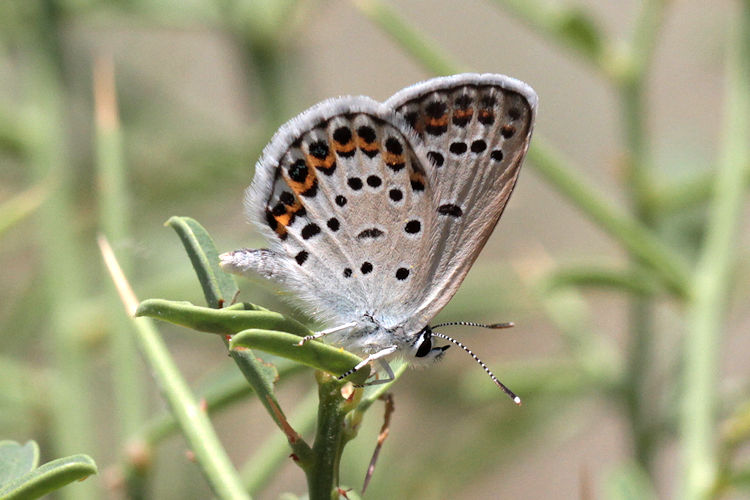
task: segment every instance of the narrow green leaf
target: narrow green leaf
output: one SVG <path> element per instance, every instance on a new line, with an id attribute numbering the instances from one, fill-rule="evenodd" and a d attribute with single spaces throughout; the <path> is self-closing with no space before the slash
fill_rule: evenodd
<path id="1" fill-rule="evenodd" d="M 166 224 L 174 229 L 182 241 L 189 256 L 201 284 L 208 305 L 213 308 L 219 308 L 226 304 L 230 304 L 239 290 L 233 276 L 223 271 L 219 266 L 219 255 L 212 239 L 203 227 L 191 217 L 170 217 Z"/>
<path id="2" fill-rule="evenodd" d="M 0 497 L 4 500 L 28 500 L 38 498 L 53 491 L 61 488 L 74 481 L 80 481 L 93 474 L 97 473 L 96 463 L 87 455 L 79 454 L 51 461 L 13 481 L 0 489 Z"/>
<path id="3" fill-rule="evenodd" d="M 307 342 L 302 346 L 298 346 L 299 337 L 285 332 L 254 329 L 248 329 L 234 335 L 230 343 L 230 348 L 234 350 L 243 347 L 257 349 L 298 362 L 335 375 L 342 375 L 362 360 L 358 357 L 344 350 L 316 341 Z M 356 384 L 364 383 L 370 371 L 369 366 L 361 369 L 349 378 Z"/>
<path id="4" fill-rule="evenodd" d="M 23 445 L 14 441 L 5 440 L 0 442 L 0 487 L 30 472 L 38 466 L 39 450 L 36 441 L 29 441 Z"/>
<path id="5" fill-rule="evenodd" d="M 601 30 L 587 12 L 580 8 L 559 5 L 555 2 L 546 2 L 523 0 L 495 0 L 495 2 L 520 19 L 533 29 L 576 51 L 596 65 L 601 64 L 606 40 Z"/>
<path id="6" fill-rule="evenodd" d="M 545 285 L 551 290 L 573 286 L 584 287 L 593 287 L 625 291 L 632 294 L 648 296 L 658 291 L 657 283 L 645 272 L 634 270 L 620 270 L 603 267 L 593 264 L 573 266 L 559 269 L 549 274 L 545 279 Z"/>
<path id="7" fill-rule="evenodd" d="M 0 204 L 0 237 L 8 230 L 34 213 L 39 206 L 44 202 L 48 195 L 50 182 L 42 183 L 23 192 L 7 200 Z"/>
<path id="8" fill-rule="evenodd" d="M 136 316 L 146 316 L 205 332 L 229 335 L 251 328 L 263 330 L 277 330 L 300 336 L 310 335 L 312 332 L 300 323 L 279 313 L 266 310 L 252 304 L 246 303 L 235 304 L 229 308 L 218 309 L 196 306 L 188 302 L 163 300 L 164 299 L 149 299 L 141 302 L 136 312 Z"/>
<path id="9" fill-rule="evenodd" d="M 198 330 L 229 335 L 249 328 L 280 329 L 304 336 L 312 333 L 301 324 L 282 315 L 251 304 L 233 305 L 226 309 L 220 309 L 233 300 L 238 290 L 235 279 L 220 268 L 218 252 L 211 238 L 202 226 L 192 219 L 185 217 L 172 217 L 168 222 L 178 233 L 184 244 L 202 286 L 209 308 L 198 307 L 188 303 L 153 300 L 139 308 L 136 314 L 155 317 Z M 231 350 L 230 355 L 272 418 L 283 431 L 287 431 L 284 413 L 274 393 L 274 383 L 279 378 L 276 368 L 257 359 L 251 349 Z M 294 452 L 301 460 L 310 453 L 308 445 L 300 437 L 288 440 Z"/>
<path id="10" fill-rule="evenodd" d="M 603 42 L 604 38 L 598 27 L 590 16 L 580 8 L 574 7 L 565 10 L 557 19 L 557 35 L 572 47 L 580 51 L 594 60 L 600 58 L 603 53 Z"/>

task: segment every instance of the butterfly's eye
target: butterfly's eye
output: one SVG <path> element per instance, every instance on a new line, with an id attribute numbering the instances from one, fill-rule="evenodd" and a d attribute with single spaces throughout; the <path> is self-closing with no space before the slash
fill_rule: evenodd
<path id="1" fill-rule="evenodd" d="M 430 352 L 432 348 L 431 333 L 429 330 L 425 330 L 419 337 L 416 343 L 415 342 L 416 352 L 415 357 L 419 358 L 424 357 Z"/>

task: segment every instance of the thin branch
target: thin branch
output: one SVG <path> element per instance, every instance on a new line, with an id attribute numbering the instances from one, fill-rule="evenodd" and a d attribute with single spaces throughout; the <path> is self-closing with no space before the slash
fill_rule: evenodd
<path id="1" fill-rule="evenodd" d="M 720 155 L 714 188 L 714 196 L 705 241 L 695 273 L 694 298 L 688 309 L 688 330 L 686 334 L 683 382 L 683 404 L 680 419 L 680 434 L 682 439 L 683 471 L 682 497 L 691 500 L 704 499 L 715 484 L 717 456 L 715 438 L 720 345 L 726 321 L 725 314 L 731 283 L 731 270 L 745 196 L 744 181 L 745 167 L 750 160 L 750 55 L 750 3 L 744 2 L 730 32 L 723 146 Z"/>

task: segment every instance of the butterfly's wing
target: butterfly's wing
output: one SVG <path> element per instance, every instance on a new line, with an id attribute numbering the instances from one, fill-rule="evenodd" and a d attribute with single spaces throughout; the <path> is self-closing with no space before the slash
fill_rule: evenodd
<path id="1" fill-rule="evenodd" d="M 497 75 L 460 75 L 432 80 L 403 90 L 383 105 L 365 97 L 345 97 L 322 102 L 281 127 L 264 151 L 245 199 L 248 214 L 270 241 L 270 249 L 234 251 L 221 257 L 224 268 L 237 273 L 257 273 L 292 290 L 317 318 L 333 320 L 338 324 L 370 318 L 385 328 L 402 326 L 407 334 L 417 332 L 450 300 L 497 222 L 513 188 L 530 136 L 536 104 L 535 93 L 525 84 Z"/>
<path id="2" fill-rule="evenodd" d="M 538 98 L 532 88 L 520 81 L 502 75 L 463 74 L 429 80 L 404 89 L 384 103 L 403 116 L 420 138 L 429 160 L 424 168 L 433 192 L 433 210 L 437 215 L 436 223 L 430 229 L 430 283 L 421 302 L 412 313 L 418 322 L 426 323 L 444 307 L 454 294 L 495 227 L 513 190 L 531 137 Z"/>
<path id="3" fill-rule="evenodd" d="M 282 126 L 264 151 L 257 165 L 253 181 L 246 193 L 246 211 L 270 242 L 270 249 L 234 251 L 222 256 L 222 267 L 236 273 L 257 273 L 282 285 L 297 295 L 316 317 L 341 324 L 367 317 L 386 327 L 395 325 L 393 318 L 408 317 L 423 299 L 422 287 L 429 282 L 431 248 L 425 241 L 428 230 L 436 224 L 437 214 L 431 208 L 434 195 L 426 176 L 424 151 L 416 134 L 394 110 L 365 97 L 343 97 L 323 102 Z"/>

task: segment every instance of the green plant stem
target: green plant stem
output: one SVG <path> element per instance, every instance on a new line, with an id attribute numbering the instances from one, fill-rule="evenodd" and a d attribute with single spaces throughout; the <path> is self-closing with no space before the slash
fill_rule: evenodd
<path id="1" fill-rule="evenodd" d="M 129 238 L 129 200 L 125 169 L 121 130 L 119 122 L 112 60 L 101 57 L 96 62 L 94 75 L 95 119 L 95 145 L 100 223 L 101 230 L 117 248 Z M 110 310 L 117 311 L 110 324 L 110 351 L 112 363 L 113 392 L 120 429 L 120 441 L 135 434 L 146 420 L 146 392 L 142 378 L 142 364 L 138 354 L 131 328 L 113 291 L 110 298 Z M 145 496 L 145 468 L 130 468 L 126 481 L 129 497 L 138 498 Z M 121 263 L 126 273 L 130 270 L 129 259 L 122 259 Z"/>
<path id="2" fill-rule="evenodd" d="M 647 0 L 642 4 L 629 45 L 629 65 L 619 76 L 619 90 L 624 132 L 624 142 L 627 148 L 626 169 L 626 182 L 635 216 L 639 223 L 650 230 L 655 229 L 656 215 L 652 207 L 653 179 L 648 140 L 648 132 L 644 126 L 648 108 L 644 91 L 656 40 L 663 14 L 664 2 L 660 0 Z M 627 378 L 624 388 L 625 408 L 628 413 L 635 460 L 648 473 L 652 472 L 654 440 L 651 434 L 653 414 L 648 384 L 653 346 L 653 301 L 651 296 L 631 296 L 629 308 L 629 336 Z M 645 272 L 643 256 L 630 251 L 632 272 L 636 274 Z"/>
<path id="3" fill-rule="evenodd" d="M 169 405 L 182 430 L 183 434 L 214 493 L 221 499 L 249 499 L 243 488 L 236 471 L 228 457 L 217 436 L 206 413 L 192 395 L 189 388 L 168 352 L 152 321 L 146 318 L 134 318 L 138 343 L 145 356 L 162 393 Z"/>
<path id="4" fill-rule="evenodd" d="M 702 500 L 708 497 L 716 479 L 716 445 L 714 436 L 716 424 L 719 350 L 725 321 L 725 314 L 731 283 L 731 270 L 745 196 L 743 179 L 746 167 L 750 162 L 750 58 L 750 4 L 743 2 L 730 32 L 723 142 L 714 187 L 714 194 L 705 241 L 695 272 L 694 287 L 694 299 L 687 308 L 688 328 L 685 341 L 685 360 L 682 386 L 684 390 L 679 429 L 682 441 L 683 471 L 682 498 L 689 500 Z"/>
<path id="5" fill-rule="evenodd" d="M 636 23 L 629 50 L 630 63 L 618 80 L 625 139 L 625 143 L 628 149 L 628 157 L 626 163 L 627 179 L 637 216 L 642 221 L 652 225 L 654 214 L 651 207 L 652 191 L 654 184 L 651 173 L 653 169 L 649 157 L 647 131 L 644 126 L 647 106 L 644 90 L 658 32 L 662 20 L 665 2 L 661 0 L 647 0 L 643 4 Z"/>
<path id="6" fill-rule="evenodd" d="M 395 10 L 380 0 L 353 0 L 354 5 L 375 24 L 387 33 L 416 60 L 422 64 L 430 73 L 437 75 L 448 75 L 464 71 L 459 64 L 455 62 L 445 55 L 445 51 L 436 50 L 436 44 L 402 19 Z"/>
<path id="7" fill-rule="evenodd" d="M 634 459 L 643 470 L 650 474 L 652 471 L 653 453 L 655 442 L 652 432 L 653 426 L 653 399 L 650 395 L 648 384 L 650 377 L 650 367 L 652 359 L 653 311 L 651 303 L 652 297 L 632 296 L 629 306 L 629 342 L 627 352 L 627 364 L 625 380 L 622 387 L 624 398 L 624 405 L 630 427 L 630 434 Z M 634 270 L 639 270 L 638 264 L 633 264 Z"/>
<path id="8" fill-rule="evenodd" d="M 575 174 L 573 168 L 563 160 L 562 155 L 554 150 L 537 135 L 528 153 L 529 159 L 537 172 L 548 182 L 631 253 L 649 265 L 650 270 L 657 274 L 674 293 L 681 297 L 687 296 L 689 292 L 689 276 L 688 267 L 681 256 L 670 248 L 663 244 L 661 240 L 639 221 L 618 210 L 586 183 L 583 178 Z"/>
<path id="9" fill-rule="evenodd" d="M 654 211 L 663 215 L 675 213 L 700 207 L 706 202 L 710 200 L 713 193 L 713 185 L 715 178 L 715 166 L 706 171 L 698 173 L 687 179 L 653 189 L 653 194 L 650 202 Z M 746 189 L 750 184 L 750 165 L 745 165 L 744 182 Z"/>
<path id="10" fill-rule="evenodd" d="M 216 385 L 209 388 L 199 394 L 199 398 L 204 406 L 206 411 L 209 415 L 217 413 L 235 403 L 254 396 L 254 392 L 249 387 L 246 379 L 235 370 L 230 378 L 226 378 Z M 166 411 L 159 415 L 155 416 L 143 425 L 136 434 L 129 437 L 127 445 L 134 449 L 142 449 L 151 450 L 181 429 L 173 413 Z M 283 367 L 279 368 L 279 377 L 284 379 L 306 369 L 303 365 L 288 363 L 283 363 Z M 140 465 L 128 460 L 121 463 L 121 468 L 127 476 L 134 473 L 131 469 Z M 285 449 L 288 455 L 288 446 L 284 440 Z"/>
<path id="11" fill-rule="evenodd" d="M 250 397 L 253 393 L 249 387 L 246 380 L 238 374 L 217 388 L 199 396 L 200 400 L 204 403 L 206 412 L 210 414 L 220 411 L 234 403 Z M 132 440 L 142 442 L 151 447 L 155 446 L 179 430 L 179 424 L 172 413 L 166 411 L 162 414 L 154 417 L 146 423 Z"/>
<path id="12" fill-rule="evenodd" d="M 341 393 L 342 384 L 333 377 L 318 370 L 316 377 L 319 387 L 318 393 L 319 401 L 317 426 L 315 440 L 312 448 L 313 460 L 307 467 L 303 467 L 307 478 L 309 496 L 311 500 L 336 500 L 339 496 L 335 490 L 339 483 L 339 466 L 345 443 L 345 427 L 344 423 L 346 414 L 354 408 L 362 391 L 356 391 L 350 400 L 344 399 Z"/>
<path id="13" fill-rule="evenodd" d="M 173 413 L 191 450 L 207 481 L 217 496 L 222 499 L 250 499 L 244 490 L 236 470 L 233 466 L 219 440 L 204 409 L 195 399 L 150 318 L 133 318 L 137 344 L 146 360 L 161 392 Z M 99 244 L 105 263 L 111 275 L 126 310 L 132 315 L 137 308 L 138 303 L 105 237 L 99 237 Z"/>

